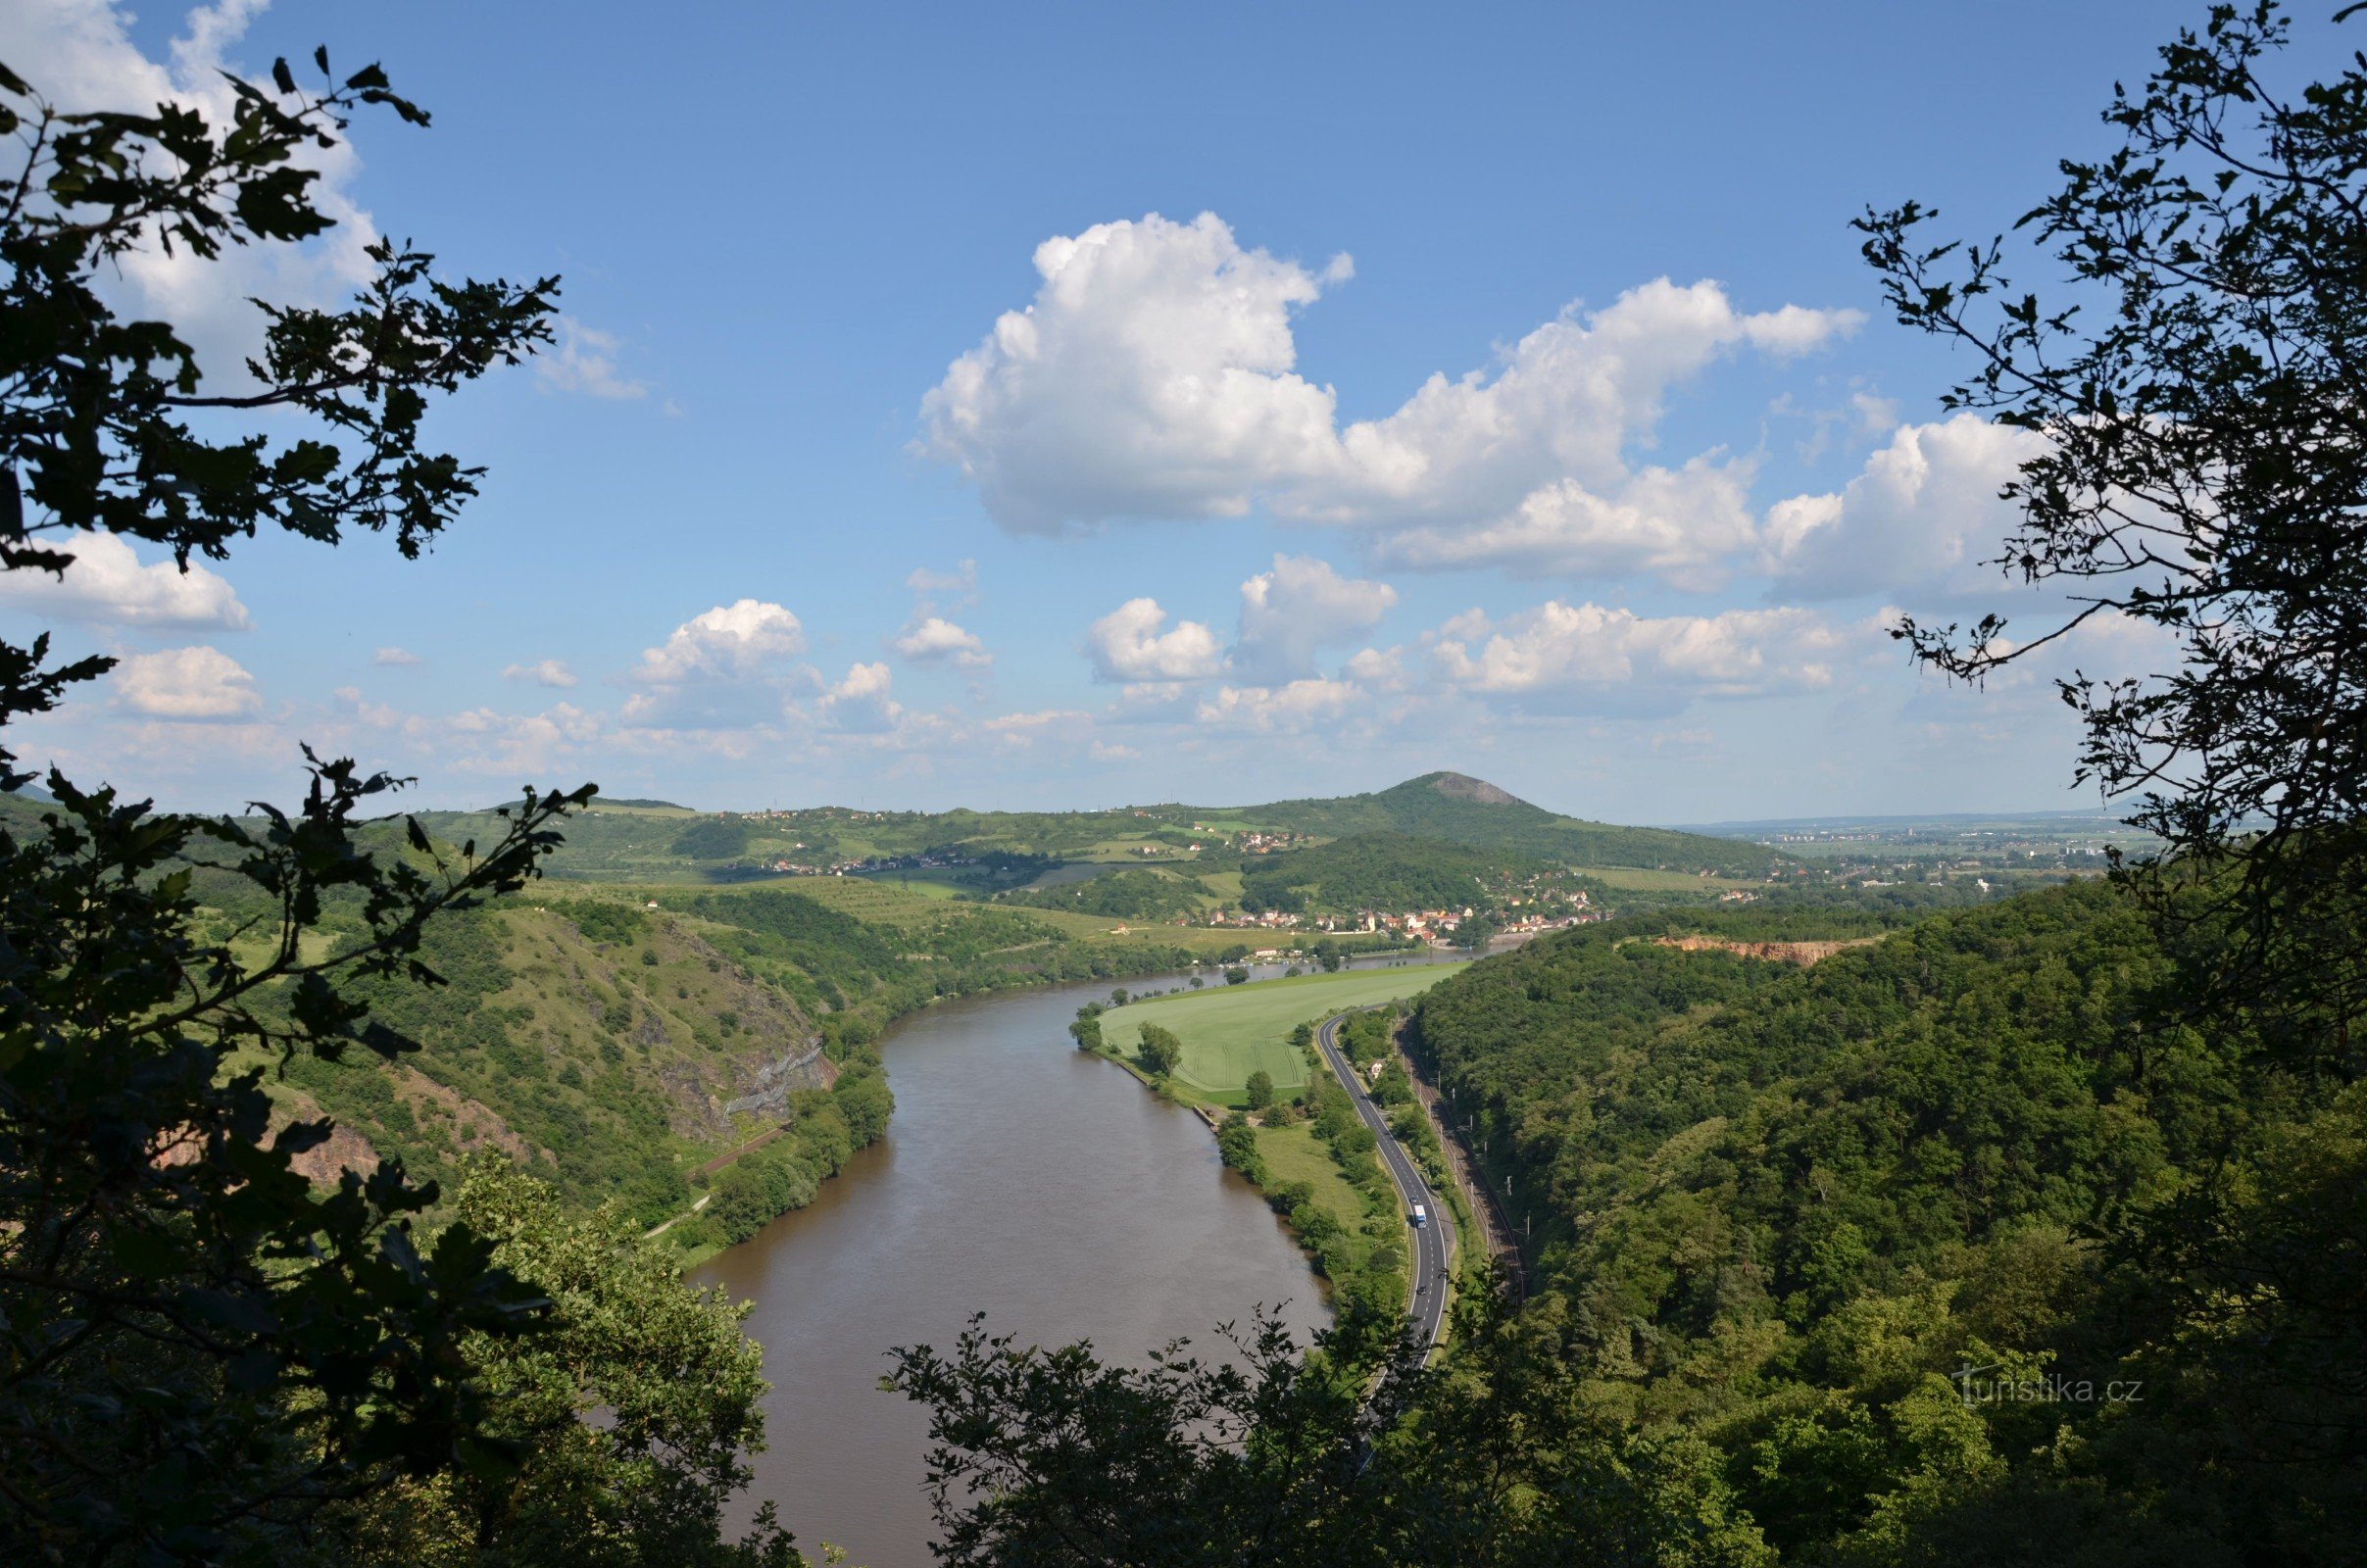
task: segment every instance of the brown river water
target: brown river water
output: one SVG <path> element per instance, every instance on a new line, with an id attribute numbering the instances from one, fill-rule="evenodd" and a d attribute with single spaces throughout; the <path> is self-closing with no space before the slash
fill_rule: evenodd
<path id="1" fill-rule="evenodd" d="M 1196 1115 L 1159 1100 L 1123 1070 L 1075 1051 L 1064 1030 L 1082 1002 L 1108 998 L 1109 985 L 1086 985 L 946 1004 L 890 1029 L 881 1048 L 898 1103 L 886 1138 L 823 1187 L 817 1200 L 703 1266 L 693 1278 L 756 1303 L 745 1327 L 764 1348 L 768 1450 L 753 1458 L 756 1479 L 739 1514 L 769 1498 L 810 1555 L 830 1541 L 866 1568 L 929 1564 L 932 1527 L 922 1486 L 926 1411 L 875 1387 L 891 1346 L 925 1342 L 948 1350 L 972 1311 L 986 1311 L 990 1330 L 1047 1346 L 1090 1338 L 1106 1355 L 1130 1360 L 1177 1336 L 1212 1353 L 1215 1326 L 1271 1307 L 1303 1335 L 1328 1318 L 1317 1278 L 1254 1188 L 1219 1164 L 1213 1139 Z"/>

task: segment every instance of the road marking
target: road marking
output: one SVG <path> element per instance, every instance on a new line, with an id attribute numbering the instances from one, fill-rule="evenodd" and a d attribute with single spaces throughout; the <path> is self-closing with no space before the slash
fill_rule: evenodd
<path id="1" fill-rule="evenodd" d="M 1385 1169 L 1401 1193 L 1408 1227 L 1415 1232 L 1415 1277 L 1424 1285 L 1443 1284 L 1446 1272 L 1445 1238 L 1434 1234 L 1435 1228 L 1410 1226 L 1410 1206 L 1424 1199 L 1436 1200 L 1426 1182 L 1404 1150 L 1396 1142 L 1378 1108 L 1339 1049 L 1338 1030 L 1347 1013 L 1331 1017 L 1317 1030 L 1318 1051 L 1344 1087 L 1348 1088 L 1365 1125 L 1375 1133 Z M 1442 1339 L 1444 1290 L 1433 1298 L 1416 1290 L 1409 1304 L 1409 1317 L 1428 1348 L 1435 1348 Z M 1421 1308 L 1426 1298 L 1429 1309 L 1426 1323 Z M 1432 1250 L 1438 1254 L 1434 1265 L 1426 1257 Z"/>

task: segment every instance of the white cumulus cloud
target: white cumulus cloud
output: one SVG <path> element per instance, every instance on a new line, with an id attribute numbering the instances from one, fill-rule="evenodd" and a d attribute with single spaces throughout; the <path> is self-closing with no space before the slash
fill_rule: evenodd
<path id="1" fill-rule="evenodd" d="M 319 238 L 296 244 L 277 241 L 231 247 L 210 262 L 181 247 L 137 249 L 122 259 L 122 283 L 133 311 L 163 313 L 195 349 L 212 390 L 243 383 L 242 362 L 259 347 L 264 319 L 252 299 L 332 307 L 374 270 L 365 249 L 378 238 L 374 223 L 350 193 L 361 163 L 350 143 L 298 146 L 294 161 L 321 173 L 309 197 L 337 226 Z M 231 53 L 266 0 L 230 0 L 191 10 L 163 61 L 151 60 L 129 37 L 130 13 L 105 0 L 14 0 L 0 9 L 0 57 L 49 101 L 68 112 L 120 111 L 146 113 L 167 102 L 196 108 L 215 128 L 233 124 L 236 97 L 222 74 L 225 70 L 256 78 Z M 392 125 L 391 114 L 365 122 Z"/>
<path id="2" fill-rule="evenodd" d="M 1606 495 L 1574 478 L 1563 478 L 1531 491 L 1508 513 L 1473 525 L 1426 524 L 1386 537 L 1374 552 L 1384 564 L 1415 569 L 1466 566 L 1495 566 L 1558 576 L 1654 575 L 1684 588 L 1712 588 L 1725 576 L 1726 563 L 1753 547 L 1760 537 L 1749 497 L 1751 466 L 1704 455 L 1676 469 L 1650 466 L 1624 478 Z"/>
<path id="3" fill-rule="evenodd" d="M 1527 706 L 1569 710 L 1666 711 L 1698 697 L 1750 697 L 1822 688 L 1833 680 L 1833 666 L 1868 635 L 1866 628 L 1840 630 L 1805 609 L 1731 610 L 1708 615 L 1640 616 L 1628 610 L 1555 601 L 1498 619 L 1473 611 L 1447 622 L 1430 650 L 1435 670 L 1452 687 Z"/>
<path id="4" fill-rule="evenodd" d="M 564 702 L 539 714 L 506 714 L 487 709 L 468 710 L 444 721 L 458 748 L 452 765 L 467 771 L 518 775 L 547 772 L 584 755 L 605 738 L 601 717 Z"/>
<path id="5" fill-rule="evenodd" d="M 1995 563 L 2021 514 L 1997 493 L 2023 464 L 2044 450 L 2044 437 L 1962 413 L 1943 422 L 1900 425 L 1841 492 L 1791 497 L 1769 509 L 1765 565 L 1792 596 L 1813 600 L 1885 593 L 1911 602 L 1996 595 L 2012 585 Z"/>
<path id="6" fill-rule="evenodd" d="M 258 711 L 263 704 L 249 671 L 212 646 L 201 645 L 123 657 L 112 673 L 117 703 L 128 710 L 148 717 L 178 720 L 219 720 L 245 717 Z"/>
<path id="7" fill-rule="evenodd" d="M 780 605 L 743 598 L 730 605 L 710 609 L 674 629 L 664 645 L 644 650 L 632 677 L 647 684 L 675 684 L 699 678 L 733 677 L 757 672 L 775 660 L 803 653 L 807 643 L 798 617 Z"/>
<path id="8" fill-rule="evenodd" d="M 981 668 L 991 665 L 994 659 L 975 634 L 938 615 L 919 616 L 892 641 L 891 647 L 899 656 L 914 663 L 950 663 L 961 668 Z"/>
<path id="9" fill-rule="evenodd" d="M 778 719 L 792 694 L 813 689 L 817 680 L 811 668 L 789 662 L 807 647 L 799 617 L 780 605 L 749 598 L 709 610 L 676 627 L 662 645 L 644 650 L 628 678 L 641 688 L 620 710 L 623 721 L 636 727 L 669 729 L 734 728 Z"/>
<path id="10" fill-rule="evenodd" d="M 1432 376 L 1390 416 L 1340 425 L 1333 391 L 1299 374 L 1291 316 L 1350 273 L 1344 260 L 1319 272 L 1242 245 L 1213 214 L 1183 224 L 1153 215 L 1045 241 L 1035 256 L 1041 285 L 1027 309 L 1007 313 L 922 400 L 923 451 L 959 466 L 1005 528 L 1039 532 L 1124 519 L 1234 516 L 1262 502 L 1284 517 L 1413 534 L 1392 557 L 1401 564 L 1692 573 L 1750 538 L 1734 493 L 1749 479 L 1706 455 L 1672 468 L 1630 472 L 1625 452 L 1653 438 L 1669 391 L 1729 352 L 1751 349 L 1780 359 L 1811 350 L 1857 326 L 1859 313 L 1788 307 L 1758 315 L 1738 311 L 1718 283 L 1652 281 L 1597 312 L 1571 311 L 1530 331 L 1486 369 Z"/>
<path id="11" fill-rule="evenodd" d="M 1271 687 L 1220 687 L 1198 706 L 1197 718 L 1205 725 L 1263 733 L 1304 731 L 1336 719 L 1364 698 L 1363 691 L 1352 682 L 1321 678 L 1307 678 Z"/>
<path id="12" fill-rule="evenodd" d="M 1193 517 L 1239 514 L 1274 479 L 1322 466 L 1336 451 L 1332 394 L 1298 377 L 1288 312 L 1317 299 L 1326 277 L 1347 275 L 1345 260 L 1324 275 L 1237 244 L 1230 228 L 1209 213 L 1180 224 L 1156 215 L 1045 240 L 1033 257 L 1042 282 L 1032 306 L 1001 316 L 985 342 L 956 361 L 922 404 L 926 450 L 961 466 L 1002 524 L 1017 531 L 1054 531 L 1066 524 L 1128 517 Z"/>
<path id="13" fill-rule="evenodd" d="M 891 699 L 892 672 L 886 662 L 855 662 L 842 680 L 828 687 L 818 705 L 823 722 L 830 728 L 860 734 L 879 733 L 892 730 L 905 710 Z"/>
<path id="14" fill-rule="evenodd" d="M 418 666 L 425 662 L 421 657 L 399 646 L 384 646 L 374 649 L 371 662 L 375 665 L 389 667 L 409 667 Z"/>
<path id="15" fill-rule="evenodd" d="M 1242 584 L 1240 633 L 1229 660 L 1231 670 L 1251 680 L 1270 682 L 1311 677 L 1318 649 L 1354 639 L 1375 626 L 1398 600 L 1397 590 L 1383 582 L 1342 577 L 1330 564 L 1317 559 L 1276 555 L 1271 569 L 1252 576 Z"/>
<path id="16" fill-rule="evenodd" d="M 196 563 L 183 571 L 169 558 L 143 565 L 131 544 L 114 535 L 98 534 L 48 546 L 73 557 L 62 577 L 27 568 L 0 576 L 0 602 L 36 615 L 63 617 L 108 625 L 187 629 L 246 630 L 252 621 L 228 581 Z"/>
<path id="17" fill-rule="evenodd" d="M 554 659 L 545 659 L 528 663 L 512 663 L 500 671 L 504 680 L 529 682 L 546 688 L 568 689 L 579 684 L 576 675 L 565 662 Z"/>
<path id="18" fill-rule="evenodd" d="M 1208 678 L 1221 672 L 1225 661 L 1221 639 L 1205 623 L 1184 620 L 1161 632 L 1167 614 L 1154 598 L 1135 598 L 1094 622 L 1088 631 L 1086 650 L 1100 680 L 1132 684 L 1158 684 Z"/>

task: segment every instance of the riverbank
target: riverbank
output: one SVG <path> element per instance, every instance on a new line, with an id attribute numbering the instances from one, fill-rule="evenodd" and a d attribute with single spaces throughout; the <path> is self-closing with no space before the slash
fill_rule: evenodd
<path id="1" fill-rule="evenodd" d="M 1085 1005 L 1069 1028 L 1083 1052 L 1118 1065 L 1159 1097 L 1194 1110 L 1216 1131 L 1220 1157 L 1260 1192 L 1335 1297 L 1395 1313 L 1417 1301 L 1412 1253 L 1424 1240 L 1408 1233 L 1407 1210 L 1380 1143 L 1390 1129 L 1367 1125 L 1356 1101 L 1325 1064 L 1315 1045 L 1315 1029 L 1330 1019 L 1395 1006 L 1466 966 L 1456 962 L 1308 976 L 1128 1001 L 1119 1006 Z M 1142 1050 L 1146 1029 L 1177 1053 L 1162 1072 Z M 1443 1258 L 1417 1282 L 1426 1291 L 1430 1272 L 1444 1276 Z M 1455 1235 L 1464 1234 L 1464 1216 L 1455 1212 Z"/>
<path id="2" fill-rule="evenodd" d="M 776 1122 L 739 1116 L 741 1140 L 694 1168 L 687 1179 L 700 1196 L 651 1228 L 651 1237 L 670 1234 L 687 1266 L 702 1264 L 773 1219 L 806 1206 L 837 1175 L 848 1154 L 868 1145 L 885 1127 L 886 1119 L 847 1118 L 855 1135 L 845 1147 L 825 1126 L 818 1159 L 773 1148 L 799 1132 L 795 1115 Z M 1204 983 L 1200 995 L 1215 997 L 1276 984 L 1297 984 L 1281 962 L 1236 969 L 1258 977 L 1240 987 L 1207 986 L 1201 963 L 1185 955 L 1152 948 L 1112 948 L 1098 955 L 1114 972 L 1092 979 L 1158 980 Z M 890 1031 L 907 1020 L 951 1004 L 1037 992 L 1076 983 L 1076 977 L 1002 969 L 978 986 L 912 998 L 909 1006 L 888 1002 L 880 1028 Z M 766 1169 L 763 1181 L 736 1179 L 730 1173 L 752 1157 L 769 1166 L 787 1163 L 797 1170 Z M 1177 1094 L 1176 1102 L 1197 1107 L 1211 1129 L 1216 1121 L 1205 1099 Z M 791 1097 L 787 1109 L 803 1106 L 808 1114 L 824 1102 L 808 1094 Z M 718 1193 L 729 1199 L 703 1222 L 695 1218 Z M 1306 978 L 1374 980 L 1373 970 Z M 860 1060 L 885 1073 L 866 1044 L 857 1046 Z"/>
<path id="3" fill-rule="evenodd" d="M 812 1201 L 692 1272 L 691 1281 L 756 1303 L 744 1328 L 764 1348 L 768 1450 L 750 1459 L 758 1475 L 733 1520 L 773 1499 L 804 1540 L 835 1541 L 864 1564 L 927 1564 L 933 1530 L 921 1485 L 929 1444 L 926 1411 L 876 1389 L 885 1350 L 898 1345 L 953 1346 L 973 1310 L 988 1313 L 988 1327 L 1051 1347 L 1083 1339 L 1126 1356 L 1183 1336 L 1203 1360 L 1232 1358 L 1218 1324 L 1251 1325 L 1261 1308 L 1304 1342 L 1330 1321 L 1323 1290 L 1262 1196 L 1222 1165 L 1206 1122 L 1071 1049 L 1062 1032 L 1079 1004 L 1109 990 L 1077 985 L 945 1004 L 913 1014 L 878 1041 L 899 1100 L 891 1132 Z"/>
<path id="4" fill-rule="evenodd" d="M 1271 1092 L 1285 1100 L 1300 1094 L 1322 1073 L 1293 1040 L 1294 1030 L 1331 1015 L 1411 998 L 1466 968 L 1469 960 L 1447 960 L 1299 975 L 1137 998 L 1100 1009 L 1093 1015 L 1101 1042 L 1112 1058 L 1130 1062 L 1140 1049 L 1146 1025 L 1164 1029 L 1176 1038 L 1182 1056 L 1164 1077 L 1178 1101 L 1223 1110 L 1252 1109 L 1248 1086 L 1255 1073 L 1264 1072 Z"/>

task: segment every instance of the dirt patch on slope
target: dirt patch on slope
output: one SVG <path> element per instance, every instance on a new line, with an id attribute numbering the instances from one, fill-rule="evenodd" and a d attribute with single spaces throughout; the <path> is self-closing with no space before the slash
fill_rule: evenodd
<path id="1" fill-rule="evenodd" d="M 1655 945 L 1686 951 L 1721 951 L 1762 960 L 1794 963 L 1806 967 L 1847 949 L 1872 945 L 1884 939 L 1879 936 L 1831 941 L 1762 942 L 1744 942 L 1697 935 L 1659 937 L 1652 939 Z"/>

